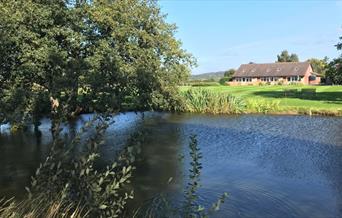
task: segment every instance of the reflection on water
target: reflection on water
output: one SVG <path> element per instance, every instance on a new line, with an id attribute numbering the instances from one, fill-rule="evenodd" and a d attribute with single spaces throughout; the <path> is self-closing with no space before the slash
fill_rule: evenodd
<path id="1" fill-rule="evenodd" d="M 115 118 L 116 122 L 108 131 L 106 144 L 102 149 L 102 155 L 104 159 L 112 159 L 116 150 L 123 145 L 132 133 L 140 129 L 145 129 L 149 133 L 146 141 L 142 147 L 142 151 L 133 183 L 136 195 L 131 207 L 141 204 L 161 192 L 179 193 L 184 183 L 182 173 L 186 173 L 188 158 L 180 162 L 179 155 L 188 152 L 188 136 L 196 133 L 203 156 L 202 187 L 200 191 L 200 203 L 208 206 L 224 192 L 228 192 L 229 196 L 216 217 L 342 217 L 342 118 L 296 116 L 258 116 L 254 115 L 236 116 L 178 115 L 155 113 L 147 113 L 142 121 L 141 114 L 128 113 Z M 49 123 L 46 119 L 40 129 L 42 133 L 38 138 L 33 133 L 11 135 L 3 132 L 0 138 L 0 196 L 20 193 L 27 184 L 29 176 L 42 159 L 48 150 L 50 138 L 49 129 Z M 77 128 L 91 116 L 84 116 L 70 127 L 77 132 Z M 166 184 L 171 176 L 175 180 L 171 185 Z"/>

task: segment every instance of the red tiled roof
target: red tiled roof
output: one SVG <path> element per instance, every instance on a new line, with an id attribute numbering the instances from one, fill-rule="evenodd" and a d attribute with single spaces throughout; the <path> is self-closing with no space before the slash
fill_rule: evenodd
<path id="1" fill-rule="evenodd" d="M 256 77 L 277 76 L 304 76 L 307 70 L 310 66 L 309 62 L 281 62 L 276 63 L 254 64 L 242 64 L 238 69 L 233 76 L 234 77 Z"/>

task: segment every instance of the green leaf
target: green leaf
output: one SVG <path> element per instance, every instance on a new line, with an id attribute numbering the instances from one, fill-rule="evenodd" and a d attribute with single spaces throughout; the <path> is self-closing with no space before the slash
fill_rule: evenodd
<path id="1" fill-rule="evenodd" d="M 100 204 L 99 209 L 103 210 L 107 208 L 107 205 L 103 205 L 105 204 L 101 205 Z"/>

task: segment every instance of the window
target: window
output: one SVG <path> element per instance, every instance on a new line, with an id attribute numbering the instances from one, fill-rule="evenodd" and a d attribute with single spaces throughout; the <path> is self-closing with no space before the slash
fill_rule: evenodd
<path id="1" fill-rule="evenodd" d="M 248 77 L 244 77 L 242 78 L 236 78 L 236 81 L 239 82 L 252 82 L 252 78 Z"/>
<path id="2" fill-rule="evenodd" d="M 316 80 L 316 76 L 314 75 L 310 75 L 309 77 L 309 81 L 315 81 Z"/>
<path id="3" fill-rule="evenodd" d="M 277 81 L 280 79 L 277 77 L 261 77 L 261 79 L 260 77 L 261 81 L 266 82 L 270 82 Z"/>
<path id="4" fill-rule="evenodd" d="M 302 77 L 296 76 L 291 76 L 286 79 L 290 82 L 294 82 L 301 81 Z"/>

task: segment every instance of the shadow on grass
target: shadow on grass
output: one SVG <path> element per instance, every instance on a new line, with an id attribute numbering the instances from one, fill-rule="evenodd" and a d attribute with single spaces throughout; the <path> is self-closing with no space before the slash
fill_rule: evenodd
<path id="1" fill-rule="evenodd" d="M 331 104 L 342 104 L 342 92 L 326 92 L 306 93 L 299 92 L 293 93 L 286 93 L 286 97 L 284 91 L 258 91 L 251 93 L 254 95 L 269 98 L 291 98 L 300 99 L 311 100 L 320 101 Z"/>

